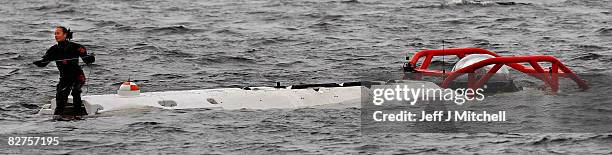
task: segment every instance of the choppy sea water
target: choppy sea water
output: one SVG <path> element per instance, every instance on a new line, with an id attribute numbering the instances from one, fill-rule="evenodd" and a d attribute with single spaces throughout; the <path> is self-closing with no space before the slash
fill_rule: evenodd
<path id="1" fill-rule="evenodd" d="M 178 110 L 138 109 L 75 122 L 55 122 L 46 117 L 34 115 L 40 107 L 54 97 L 59 72 L 53 65 L 40 69 L 29 63 L 40 58 L 53 43 L 53 28 L 57 25 L 67 26 L 76 32 L 74 41 L 85 45 L 89 51 L 97 53 L 97 62 L 90 68 L 84 68 L 89 81 L 84 90 L 87 94 L 112 94 L 120 83 L 130 78 L 139 84 L 143 91 L 183 90 L 210 88 L 273 85 L 278 81 L 284 84 L 400 79 L 400 67 L 405 52 L 412 53 L 419 50 L 442 48 L 442 39 L 446 48 L 459 47 L 479 47 L 495 51 L 503 55 L 554 55 L 588 81 L 604 81 L 610 77 L 612 60 L 612 19 L 611 2 L 590 0 L 514 1 L 516 3 L 429 1 L 311 1 L 301 0 L 257 1 L 159 1 L 155 0 L 113 1 L 95 1 L 91 0 L 43 1 L 0 1 L 0 91 L 0 136 L 14 136 L 42 134 L 62 137 L 62 145 L 52 147 L 0 147 L 0 153 L 119 153 L 123 152 L 146 153 L 183 153 L 187 152 L 218 153 L 389 153 L 611 153 L 612 136 L 608 133 L 513 133 L 441 134 L 399 133 L 361 134 L 359 102 L 355 104 L 293 109 L 251 110 Z M 570 105 L 579 111 L 602 116 L 601 123 L 610 123 L 609 87 L 605 82 L 592 84 L 592 90 L 581 92 L 570 89 L 555 97 L 554 103 L 571 103 L 575 95 L 590 98 L 590 104 Z M 492 98 L 509 105 L 517 98 L 525 98 L 522 103 L 528 103 L 528 98 L 538 95 L 554 98 L 544 93 L 533 92 L 529 90 L 512 93 L 505 93 Z M 532 105 L 542 109 L 548 105 Z"/>

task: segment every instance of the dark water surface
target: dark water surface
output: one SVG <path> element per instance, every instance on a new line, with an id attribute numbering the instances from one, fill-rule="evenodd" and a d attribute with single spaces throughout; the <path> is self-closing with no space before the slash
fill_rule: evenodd
<path id="1" fill-rule="evenodd" d="M 74 41 L 85 45 L 89 51 L 97 54 L 97 63 L 84 71 L 88 74 L 87 94 L 113 94 L 121 82 L 130 78 L 136 81 L 145 92 L 247 86 L 272 86 L 277 81 L 288 84 L 397 79 L 401 78 L 399 70 L 405 52 L 411 53 L 423 49 L 439 49 L 443 39 L 446 47 L 479 47 L 495 51 L 503 55 L 554 55 L 590 82 L 593 88 L 585 92 L 576 91 L 570 83 L 560 95 L 554 96 L 530 89 L 513 93 L 505 93 L 489 98 L 503 104 L 524 103 L 516 106 L 526 106 L 530 99 L 539 96 L 550 100 L 549 104 L 529 106 L 545 109 L 553 103 L 568 103 L 577 110 L 577 114 L 599 115 L 602 119 L 593 124 L 610 123 L 612 110 L 609 83 L 612 61 L 612 3 L 607 1 L 585 0 L 561 0 L 507 3 L 456 3 L 445 1 L 364 0 L 352 1 L 265 0 L 171 1 L 148 0 L 114 1 L 78 0 L 28 0 L 16 1 L 2 0 L 0 6 L 0 136 L 17 136 L 42 134 L 62 137 L 61 145 L 54 147 L 7 147 L 1 144 L 0 153 L 120 153 L 124 152 L 145 153 L 185 153 L 192 152 L 215 153 L 345 153 L 533 153 L 612 153 L 612 133 L 590 133 L 503 134 L 499 133 L 458 134 L 385 133 L 363 135 L 360 130 L 360 103 L 310 108 L 259 110 L 178 110 L 138 109 L 117 112 L 104 116 L 76 122 L 52 122 L 45 116 L 35 115 L 39 108 L 54 96 L 59 73 L 54 65 L 38 69 L 31 62 L 40 58 L 53 43 L 53 26 L 66 25 L 76 32 Z M 588 104 L 576 105 L 576 97 L 589 99 Z"/>

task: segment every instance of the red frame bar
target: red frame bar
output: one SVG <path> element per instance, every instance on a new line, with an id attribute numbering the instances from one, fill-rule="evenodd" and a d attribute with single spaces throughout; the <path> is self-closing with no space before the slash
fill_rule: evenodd
<path id="1" fill-rule="evenodd" d="M 589 88 L 585 81 L 581 79 L 567 67 L 560 62 L 559 60 L 552 56 L 517 56 L 503 57 L 485 49 L 475 48 L 453 48 L 455 49 L 433 50 L 426 50 L 418 52 L 412 58 L 409 63 L 414 67 L 416 71 L 426 76 L 440 76 L 444 77 L 444 80 L 440 87 L 446 88 L 458 77 L 464 74 L 468 74 L 469 78 L 468 83 L 468 88 L 480 88 L 504 65 L 511 67 L 517 70 L 537 78 L 543 81 L 550 86 L 553 93 L 557 92 L 559 88 L 558 81 L 559 76 L 570 78 L 577 83 L 579 87 L 586 91 Z M 445 72 L 438 70 L 428 70 L 427 68 L 431 62 L 433 56 L 452 55 L 462 58 L 470 54 L 486 54 L 494 56 L 496 58 L 490 58 L 460 69 L 455 71 Z M 475 77 L 468 73 L 473 73 L 478 69 L 492 64 L 496 65 L 485 75 L 476 81 Z M 551 69 L 543 69 L 537 62 L 548 62 L 552 64 Z M 421 66 L 416 67 L 416 64 L 421 57 L 426 57 Z M 531 65 L 529 66 L 522 65 L 518 63 L 528 63 Z M 420 79 L 420 76 L 414 78 Z"/>
<path id="2" fill-rule="evenodd" d="M 486 54 L 491 55 L 495 57 L 499 57 L 500 56 L 495 53 L 484 49 L 478 48 L 453 48 L 449 49 L 425 50 L 417 52 L 412 58 L 409 63 L 420 73 L 430 73 L 435 75 L 444 73 L 440 70 L 428 70 L 429 64 L 430 64 L 433 57 L 435 56 L 450 55 L 454 55 L 461 59 L 467 55 L 472 54 Z M 425 59 L 422 64 L 422 65 L 418 67 L 416 66 L 418 61 L 421 57 L 425 57 Z"/>
<path id="3" fill-rule="evenodd" d="M 558 76 L 568 77 L 577 83 L 579 87 L 586 91 L 589 88 L 585 81 L 582 80 L 567 67 L 560 62 L 559 60 L 552 56 L 515 56 L 511 57 L 501 57 L 491 58 L 481 61 L 460 69 L 453 72 L 450 72 L 441 85 L 441 87 L 446 88 L 450 85 L 451 82 L 461 75 L 470 73 L 474 73 L 478 69 L 492 64 L 496 64 L 484 77 L 480 78 L 475 85 L 470 86 L 470 88 L 479 88 L 483 86 L 493 74 L 495 74 L 503 65 L 507 65 L 518 70 L 525 70 L 530 71 L 526 73 L 539 79 L 543 81 L 550 86 L 553 92 L 557 92 L 559 88 L 558 81 Z M 520 68 L 515 68 L 518 66 L 508 65 L 511 64 L 521 63 L 526 62 L 530 63 L 533 68 L 531 69 L 525 69 L 521 64 Z M 552 64 L 551 70 L 546 70 L 541 67 L 537 62 L 548 62 Z"/>

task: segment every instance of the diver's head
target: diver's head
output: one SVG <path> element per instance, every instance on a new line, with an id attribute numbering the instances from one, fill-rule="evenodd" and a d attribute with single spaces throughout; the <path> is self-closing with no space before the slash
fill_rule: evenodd
<path id="1" fill-rule="evenodd" d="M 61 42 L 72 39 L 72 32 L 68 29 L 62 26 L 57 26 L 55 30 L 55 39 L 57 42 Z"/>

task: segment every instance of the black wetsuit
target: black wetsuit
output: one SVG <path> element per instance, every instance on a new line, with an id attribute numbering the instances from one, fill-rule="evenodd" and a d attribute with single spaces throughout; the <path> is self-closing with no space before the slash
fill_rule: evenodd
<path id="1" fill-rule="evenodd" d="M 63 41 L 49 48 L 41 60 L 33 62 L 39 67 L 43 67 L 54 60 L 60 73 L 60 80 L 57 86 L 55 115 L 69 115 L 64 113 L 65 106 L 69 95 L 73 95 L 73 112 L 71 115 L 79 116 L 88 114 L 83 106 L 80 94 L 82 85 L 85 83 L 85 76 L 81 67 L 78 63 L 79 56 L 86 64 L 94 63 L 95 59 L 93 55 L 88 55 L 85 47 L 79 44 L 68 41 Z"/>

